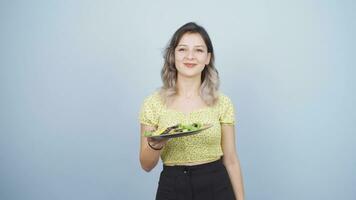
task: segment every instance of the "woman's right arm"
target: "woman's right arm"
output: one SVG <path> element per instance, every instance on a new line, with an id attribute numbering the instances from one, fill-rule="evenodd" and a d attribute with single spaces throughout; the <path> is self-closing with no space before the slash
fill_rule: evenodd
<path id="1" fill-rule="evenodd" d="M 147 172 L 151 171 L 157 164 L 159 160 L 160 156 L 161 150 L 156 150 L 152 148 L 148 145 L 148 141 L 154 148 L 160 149 L 164 146 L 167 141 L 166 140 L 160 141 L 155 141 L 146 137 L 144 137 L 144 132 L 147 131 L 152 131 L 156 129 L 155 127 L 150 126 L 142 124 L 141 125 L 141 137 L 140 154 L 140 159 L 141 167 Z"/>

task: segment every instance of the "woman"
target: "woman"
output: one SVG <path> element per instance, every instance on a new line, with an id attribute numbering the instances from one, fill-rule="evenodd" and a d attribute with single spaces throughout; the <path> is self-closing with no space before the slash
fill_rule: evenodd
<path id="1" fill-rule="evenodd" d="M 161 74 L 163 85 L 161 89 L 148 96 L 144 101 L 140 112 L 141 134 L 140 162 L 143 169 L 148 172 L 156 166 L 161 156 L 163 166 L 156 195 L 156 200 L 167 200 L 171 199 L 182 200 L 217 200 L 244 199 L 243 180 L 235 145 L 234 120 L 234 109 L 231 100 L 226 96 L 218 91 L 219 81 L 218 73 L 214 65 L 214 53 L 212 44 L 208 34 L 203 27 L 191 22 L 184 25 L 175 32 L 166 49 L 164 56 L 165 61 Z M 161 130 L 179 123 L 188 124 L 197 123 L 214 125 L 198 134 L 166 140 L 156 140 L 143 136 L 145 131 Z"/>

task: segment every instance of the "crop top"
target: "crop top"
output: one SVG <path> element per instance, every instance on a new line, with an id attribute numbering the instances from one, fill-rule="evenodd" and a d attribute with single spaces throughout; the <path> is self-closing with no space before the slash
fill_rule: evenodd
<path id="1" fill-rule="evenodd" d="M 183 137 L 174 138 L 168 141 L 161 152 L 161 159 L 164 164 L 177 165 L 187 163 L 210 161 L 216 160 L 223 155 L 221 144 L 221 124 L 225 124 L 234 125 L 235 121 L 234 107 L 230 98 L 221 93 L 219 95 L 217 103 L 213 106 L 207 107 L 186 113 L 168 108 L 166 106 L 162 101 L 158 91 L 156 91 L 144 99 L 139 115 L 139 120 L 141 124 L 152 126 L 160 130 L 179 123 L 185 124 L 189 124 L 197 122 L 204 124 L 212 124 L 214 125 L 210 128 L 201 132 L 201 133 Z"/>

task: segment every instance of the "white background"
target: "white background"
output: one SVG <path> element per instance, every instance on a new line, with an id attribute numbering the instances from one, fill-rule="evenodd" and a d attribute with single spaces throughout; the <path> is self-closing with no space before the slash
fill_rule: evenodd
<path id="1" fill-rule="evenodd" d="M 250 200 L 310 200 L 352 200 L 356 199 L 355 117 L 355 34 L 356 3 L 350 0 L 335 1 L 279 0 L 202 1 L 67 1 L 4 1 L 0 2 L 0 170 L 0 200 L 96 200 L 100 199 L 131 200 L 154 199 L 161 163 L 149 174 L 140 169 L 138 156 L 139 144 L 139 130 L 138 113 L 143 99 L 161 85 L 160 72 L 163 63 L 162 51 L 175 30 L 187 22 L 194 21 L 205 27 L 212 39 L 216 54 L 216 65 L 221 77 L 221 90 L 231 98 L 236 108 L 237 130 L 237 146 L 244 177 L 246 197 Z"/>

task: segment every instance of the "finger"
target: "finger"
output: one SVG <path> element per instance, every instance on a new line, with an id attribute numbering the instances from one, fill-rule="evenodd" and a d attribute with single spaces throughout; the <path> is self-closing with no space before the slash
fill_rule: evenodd
<path id="1" fill-rule="evenodd" d="M 153 142 L 157 142 L 159 140 L 152 138 L 147 138 L 147 141 L 151 143 Z"/>
<path id="2" fill-rule="evenodd" d="M 161 146 L 166 144 L 166 142 L 167 141 L 163 140 L 156 141 L 158 140 L 150 142 L 150 144 L 154 145 L 158 145 Z"/>

